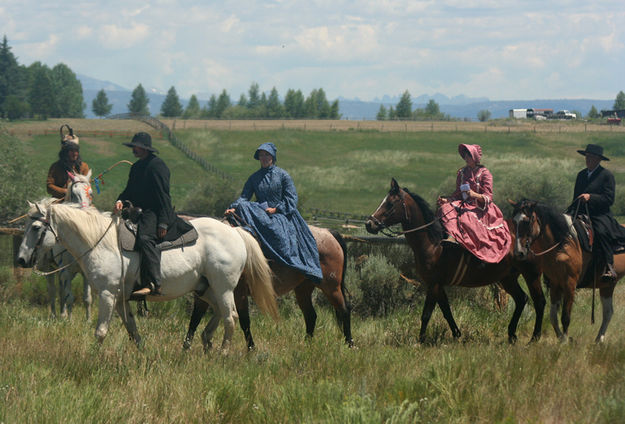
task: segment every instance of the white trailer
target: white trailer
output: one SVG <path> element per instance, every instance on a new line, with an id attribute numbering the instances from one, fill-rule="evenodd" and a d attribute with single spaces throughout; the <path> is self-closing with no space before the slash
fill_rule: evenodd
<path id="1" fill-rule="evenodd" d="M 527 117 L 527 109 L 513 109 L 509 110 L 509 116 L 510 118 L 519 119 L 526 119 Z"/>

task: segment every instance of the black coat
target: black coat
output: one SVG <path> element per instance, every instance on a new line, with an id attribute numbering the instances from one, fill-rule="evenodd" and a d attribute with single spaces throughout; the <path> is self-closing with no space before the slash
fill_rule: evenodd
<path id="1" fill-rule="evenodd" d="M 575 199 L 581 194 L 586 193 L 590 194 L 590 198 L 588 202 L 588 212 L 591 218 L 593 224 L 593 228 L 597 237 L 604 237 L 611 241 L 613 249 L 625 247 L 625 228 L 618 223 L 613 216 L 610 208 L 614 202 L 615 194 L 615 179 L 612 173 L 608 170 L 599 165 L 588 179 L 588 170 L 584 169 L 578 173 L 575 184 L 573 202 L 569 209 L 569 213 L 574 213 L 577 208 L 577 203 Z M 586 209 L 583 203 L 579 207 L 578 214 L 586 214 Z"/>
<path id="2" fill-rule="evenodd" d="M 139 160 L 132 165 L 129 175 L 127 185 L 123 192 L 119 195 L 118 200 L 130 200 L 134 206 L 140 207 L 144 210 L 152 211 L 157 216 L 157 226 L 164 228 L 169 228 L 174 222 L 176 217 L 171 203 L 171 199 L 169 191 L 170 187 L 170 172 L 164 161 L 152 153 L 151 153 L 144 159 Z"/>

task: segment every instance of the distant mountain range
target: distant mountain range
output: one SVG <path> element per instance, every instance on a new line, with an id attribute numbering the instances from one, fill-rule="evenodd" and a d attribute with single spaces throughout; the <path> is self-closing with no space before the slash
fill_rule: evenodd
<path id="1" fill-rule="evenodd" d="M 412 98 L 413 108 L 424 108 L 431 98 L 439 105 L 440 111 L 454 118 L 476 121 L 479 110 L 490 110 L 492 119 L 508 117 L 510 109 L 523 108 L 544 108 L 553 109 L 555 113 L 560 110 L 578 111 L 585 116 L 594 105 L 598 111 L 611 109 L 615 100 L 579 99 L 551 99 L 521 100 L 506 100 L 492 101 L 485 97 L 472 98 L 463 95 L 455 96 L 450 98 L 440 93 L 432 95 L 422 95 Z M 104 81 L 78 74 L 78 79 L 82 82 L 84 100 L 86 105 L 85 114 L 87 118 L 96 118 L 91 109 L 93 99 L 101 89 L 105 89 L 109 102 L 113 105 L 111 114 L 117 114 L 129 112 L 127 106 L 131 98 L 132 90 L 118 85 L 109 81 Z M 343 119 L 364 120 L 375 120 L 381 104 L 388 108 L 395 107 L 400 100 L 400 96 L 393 96 L 385 95 L 372 101 L 364 101 L 339 97 L 339 108 Z M 157 115 L 167 94 L 160 90 L 152 88 L 144 87 L 149 99 L 149 109 L 152 115 Z M 207 103 L 209 95 L 199 95 L 198 98 L 202 107 Z M 188 99 L 181 99 L 182 106 L 186 107 Z"/>

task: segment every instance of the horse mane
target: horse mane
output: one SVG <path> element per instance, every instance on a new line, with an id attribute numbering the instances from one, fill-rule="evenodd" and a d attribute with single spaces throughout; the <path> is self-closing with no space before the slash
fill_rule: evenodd
<path id="1" fill-rule="evenodd" d="M 95 246 L 102 237 L 100 243 L 110 248 L 117 249 L 117 237 L 115 228 L 109 228 L 112 219 L 109 214 L 102 213 L 93 207 L 82 208 L 74 204 L 61 204 L 51 205 L 51 219 L 57 228 L 64 226 L 71 230 L 91 248 Z M 104 237 L 103 236 L 108 229 L 108 231 Z"/>
<path id="2" fill-rule="evenodd" d="M 545 203 L 537 202 L 536 204 L 535 211 L 543 225 L 548 225 L 550 228 L 555 242 L 560 242 L 566 239 L 570 234 L 570 228 L 563 213 L 559 211 L 554 207 Z"/>
<path id="3" fill-rule="evenodd" d="M 41 206 L 44 210 L 45 210 L 51 206 L 57 199 L 52 197 L 46 197 L 35 203 L 31 204 L 28 211 L 28 215 L 31 215 L 37 212 L 38 212 L 37 205 Z"/>
<path id="4" fill-rule="evenodd" d="M 404 191 L 411 196 L 421 211 L 426 224 L 434 221 L 434 224 L 430 225 L 427 229 L 428 236 L 433 243 L 436 243 L 441 241 L 443 237 L 443 230 L 440 221 L 432 210 L 427 202 L 423 198 L 416 194 L 411 192 L 407 188 L 403 188 Z"/>

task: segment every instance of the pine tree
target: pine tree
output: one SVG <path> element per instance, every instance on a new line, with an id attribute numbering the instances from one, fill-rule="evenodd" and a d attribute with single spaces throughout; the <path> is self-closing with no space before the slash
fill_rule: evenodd
<path id="1" fill-rule="evenodd" d="M 250 87 L 248 93 L 248 98 L 247 105 L 246 105 L 248 109 L 252 109 L 256 108 L 260 106 L 259 86 L 257 83 L 253 82 Z"/>
<path id="2" fill-rule="evenodd" d="M 164 101 L 161 106 L 161 115 L 165 117 L 178 117 L 182 115 L 183 109 L 176 91 L 174 85 L 169 89 Z"/>
<path id="3" fill-rule="evenodd" d="M 377 114 L 376 117 L 377 120 L 386 120 L 387 118 L 387 111 L 384 105 L 382 104 L 381 104 Z"/>
<path id="4" fill-rule="evenodd" d="M 218 98 L 216 104 L 215 113 L 215 117 L 220 118 L 222 118 L 226 109 L 230 107 L 231 105 L 231 101 L 230 97 L 225 89 L 224 89 Z"/>
<path id="5" fill-rule="evenodd" d="M 150 115 L 148 107 L 149 100 L 145 91 L 140 83 L 133 91 L 131 95 L 131 100 L 127 106 L 130 113 L 142 115 Z"/>
<path id="6" fill-rule="evenodd" d="M 396 118 L 401 119 L 411 119 L 412 115 L 412 102 L 410 94 L 408 90 L 406 90 L 401 97 L 399 102 L 396 106 L 395 112 Z"/>
<path id="7" fill-rule="evenodd" d="M 19 73 L 19 67 L 16 59 L 12 52 L 5 35 L 1 44 L 0 45 L 0 117 L 5 116 L 5 102 L 8 96 L 13 95 L 17 95 L 18 82 L 20 78 Z M 11 102 L 15 102 L 14 98 Z"/>
<path id="8" fill-rule="evenodd" d="M 330 109 L 330 114 L 329 118 L 332 119 L 340 119 L 339 108 L 339 103 L 338 99 L 331 104 Z"/>
<path id="9" fill-rule="evenodd" d="M 277 90 L 274 86 L 267 101 L 267 117 L 275 119 L 279 118 L 283 116 L 283 107 L 280 101 Z"/>
<path id="10" fill-rule="evenodd" d="M 593 104 L 587 115 L 587 117 L 591 119 L 595 119 L 600 117 L 600 115 L 595 106 Z"/>
<path id="11" fill-rule="evenodd" d="M 183 119 L 195 119 L 199 118 L 201 114 L 201 110 L 198 99 L 194 93 L 191 97 L 183 114 Z"/>
<path id="12" fill-rule="evenodd" d="M 109 115 L 112 109 L 112 105 L 108 103 L 108 98 L 104 90 L 105 89 L 101 89 L 93 100 L 92 103 L 92 110 L 95 115 L 99 117 L 104 117 Z"/>

